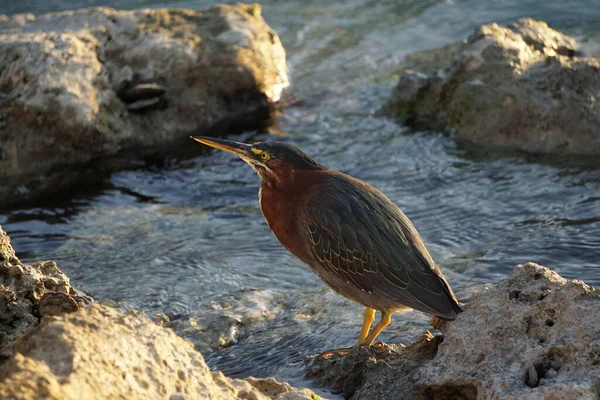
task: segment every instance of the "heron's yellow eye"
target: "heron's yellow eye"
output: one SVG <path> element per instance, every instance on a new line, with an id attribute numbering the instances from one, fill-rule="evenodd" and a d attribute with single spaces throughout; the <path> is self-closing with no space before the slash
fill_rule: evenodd
<path id="1" fill-rule="evenodd" d="M 263 151 L 260 155 L 261 159 L 264 161 L 266 161 L 270 159 L 270 155 L 265 151 Z"/>

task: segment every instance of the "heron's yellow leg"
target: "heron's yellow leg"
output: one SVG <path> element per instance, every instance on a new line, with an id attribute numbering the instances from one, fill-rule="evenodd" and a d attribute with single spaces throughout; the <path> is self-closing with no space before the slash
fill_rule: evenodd
<path id="1" fill-rule="evenodd" d="M 381 311 L 382 315 L 381 319 L 366 338 L 361 344 L 363 346 L 371 346 L 374 341 L 381 332 L 386 327 L 390 324 L 391 320 L 391 311 Z"/>
<path id="2" fill-rule="evenodd" d="M 361 331 L 358 342 L 359 346 L 366 339 L 369 333 L 369 331 L 373 322 L 375 318 L 375 310 L 371 308 L 367 307 L 364 312 L 364 316 L 363 323 Z"/>
<path id="3" fill-rule="evenodd" d="M 374 341 L 381 331 L 390 324 L 391 318 L 391 312 L 387 311 L 382 311 L 382 318 L 374 328 L 372 332 L 368 334 L 372 323 L 375 318 L 375 310 L 370 308 L 366 308 L 364 314 L 363 326 L 361 330 L 359 341 L 359 345 L 364 346 L 371 346 Z M 332 350 L 321 353 L 317 358 L 326 358 L 334 354 L 341 355 L 347 354 L 352 348 L 343 348 L 341 349 Z"/>

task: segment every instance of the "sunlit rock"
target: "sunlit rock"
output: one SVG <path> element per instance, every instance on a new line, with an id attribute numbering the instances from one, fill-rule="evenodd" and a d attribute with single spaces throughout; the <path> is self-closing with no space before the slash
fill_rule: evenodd
<path id="1" fill-rule="evenodd" d="M 476 143 L 523 150 L 536 153 L 565 154 L 600 154 L 600 108 L 598 104 L 600 89 L 600 59 L 578 54 L 578 45 L 574 39 L 548 27 L 546 23 L 529 19 L 522 19 L 505 27 L 494 23 L 480 26 L 466 42 L 440 49 L 411 55 L 407 61 L 407 68 L 401 72 L 399 82 L 384 110 L 416 128 L 452 131 Z"/>
<path id="2" fill-rule="evenodd" d="M 20 400 L 43 398 L 61 400 L 78 399 L 131 399 L 135 398 L 180 400 L 191 399 L 314 400 L 318 398 L 311 390 L 297 389 L 271 378 L 230 379 L 219 372 L 210 371 L 202 356 L 191 343 L 175 334 L 172 330 L 159 326 L 143 315 L 135 312 L 123 313 L 105 306 L 91 303 L 89 298 L 71 287 L 69 280 L 51 260 L 27 266 L 18 260 L 7 235 L 0 229 L 0 398 Z"/>
<path id="3" fill-rule="evenodd" d="M 591 287 L 581 281 L 564 279 L 552 270 L 533 263 L 516 266 L 508 278 L 476 294 L 455 321 L 447 323 L 436 322 L 443 335 L 424 334 L 407 347 L 400 345 L 385 345 L 373 348 L 356 348 L 348 356 L 334 356 L 324 359 L 314 358 L 308 367 L 308 374 L 342 392 L 346 398 L 361 399 L 488 399 L 492 398 L 523 399 L 595 399 L 600 392 L 600 289 Z"/>
<path id="4" fill-rule="evenodd" d="M 68 277 L 59 269 L 54 261 L 44 261 L 29 265 L 22 263 L 16 256 L 10 243 L 10 239 L 0 226 L 0 338 L 0 357 L 11 354 L 13 341 L 25 333 L 27 329 L 37 324 L 45 310 L 50 314 L 56 315 L 77 310 L 79 308 L 78 301 L 86 304 L 92 301 L 89 297 L 73 288 Z"/>
<path id="5" fill-rule="evenodd" d="M 223 121 L 254 118 L 279 99 L 282 89 L 288 85 L 285 52 L 277 35 L 261 18 L 260 5 L 236 4 L 197 10 L 179 9 L 151 9 L 120 11 L 108 8 L 94 8 L 37 15 L 0 16 L 0 159 L 0 203 L 13 202 L 45 189 L 56 190 L 70 183 L 58 173 L 67 166 L 83 164 L 100 156 L 112 155 L 122 150 L 152 148 L 203 131 Z"/>
<path id="6" fill-rule="evenodd" d="M 315 399 L 314 394 L 307 389 L 299 390 L 271 378 L 259 379 L 231 379 L 218 372 L 211 372 L 200 353 L 195 350 L 191 343 L 175 335 L 171 330 L 160 327 L 142 315 L 133 312 L 123 314 L 111 308 L 96 304 L 74 313 L 59 317 L 44 319 L 40 325 L 19 339 L 14 346 L 15 355 L 0 366 L 0 397 L 7 399 L 30 399 L 39 398 L 63 400 L 72 399 L 130 399 L 134 398 L 157 399 L 245 399 L 261 400 L 274 399 Z"/>

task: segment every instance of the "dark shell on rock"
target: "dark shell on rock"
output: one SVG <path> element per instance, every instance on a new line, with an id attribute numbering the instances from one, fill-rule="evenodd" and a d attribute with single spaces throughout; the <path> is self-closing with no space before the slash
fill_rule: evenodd
<path id="1" fill-rule="evenodd" d="M 156 98 L 162 96 L 166 92 L 166 88 L 156 83 L 152 82 L 128 82 L 119 90 L 118 95 L 124 102 L 129 103 L 135 102 L 139 100 L 146 99 Z"/>
<path id="2" fill-rule="evenodd" d="M 80 308 L 76 300 L 67 294 L 58 292 L 51 292 L 43 295 L 39 303 L 39 311 L 42 316 L 56 316 L 77 311 Z"/>
<path id="3" fill-rule="evenodd" d="M 139 113 L 166 107 L 167 103 L 163 96 L 166 92 L 166 88 L 151 79 L 145 79 L 139 74 L 135 72 L 131 80 L 125 81 L 117 93 L 118 97 L 125 103 L 129 111 Z"/>
<path id="4" fill-rule="evenodd" d="M 136 112 L 148 111 L 154 109 L 160 108 L 166 106 L 166 100 L 160 97 L 145 99 L 133 102 L 127 105 L 127 108 L 129 111 Z"/>

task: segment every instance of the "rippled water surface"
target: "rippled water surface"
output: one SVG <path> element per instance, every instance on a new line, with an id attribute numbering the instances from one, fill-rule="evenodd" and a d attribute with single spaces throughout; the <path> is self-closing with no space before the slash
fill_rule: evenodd
<path id="1" fill-rule="evenodd" d="M 350 1 L 265 1 L 262 14 L 280 34 L 288 54 L 293 93 L 302 101 L 282 111 L 268 132 L 244 132 L 235 139 L 279 139 L 295 143 L 328 167 L 338 169 L 373 183 L 399 205 L 413 221 L 459 296 L 465 297 L 484 284 L 505 277 L 516 264 L 532 260 L 557 270 L 562 275 L 600 285 L 600 170 L 595 159 L 571 161 L 485 151 L 435 132 L 415 132 L 374 114 L 393 88 L 395 67 L 407 52 L 440 46 L 466 37 L 478 24 L 491 21 L 506 22 L 525 15 L 547 20 L 553 26 L 571 33 L 593 50 L 600 28 L 600 9 L 594 1 L 578 2 L 578 8 L 556 1 Z M 42 207 L 10 210 L 0 215 L 0 221 L 25 261 L 55 258 L 76 284 L 100 300 L 111 300 L 125 308 L 137 308 L 152 314 L 163 313 L 183 320 L 205 308 L 254 293 L 257 316 L 234 345 L 204 354 L 212 367 L 237 376 L 274 376 L 302 385 L 302 359 L 306 355 L 356 342 L 363 309 L 328 291 L 314 275 L 281 247 L 263 221 L 257 202 L 258 177 L 244 163 L 224 153 L 199 151 L 193 156 L 180 150 L 191 145 L 182 142 L 168 159 L 154 160 L 108 177 Z M 174 1 L 32 0 L 0 3 L 0 13 L 42 12 L 103 4 L 122 7 L 205 6 L 212 2 Z M 415 312 L 395 316 L 392 325 L 382 335 L 382 340 L 406 342 L 427 327 L 428 317 Z"/>

